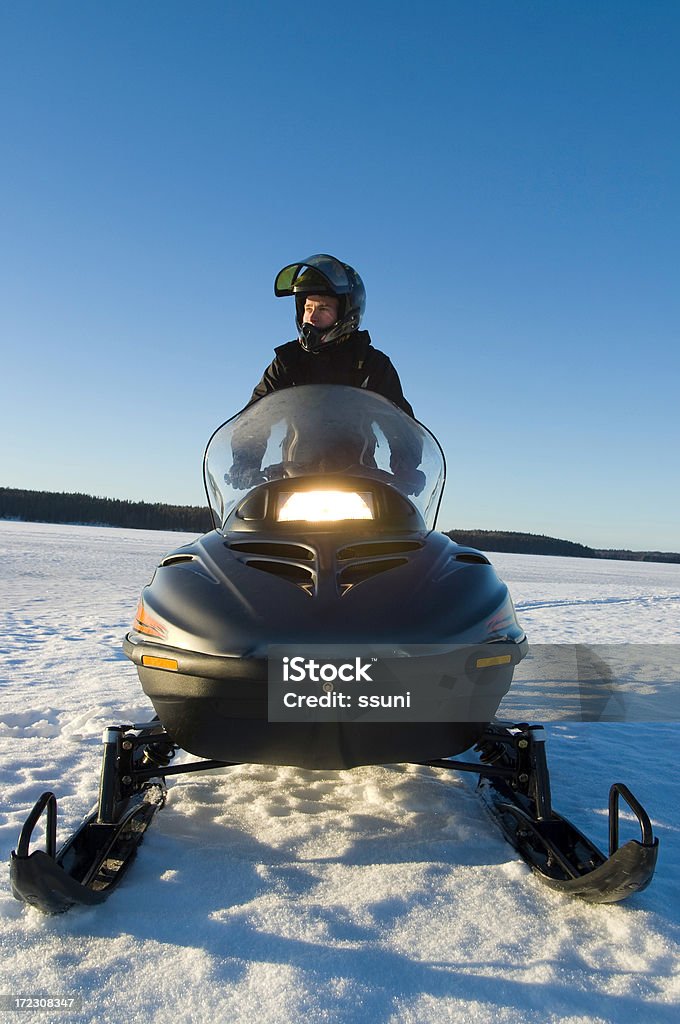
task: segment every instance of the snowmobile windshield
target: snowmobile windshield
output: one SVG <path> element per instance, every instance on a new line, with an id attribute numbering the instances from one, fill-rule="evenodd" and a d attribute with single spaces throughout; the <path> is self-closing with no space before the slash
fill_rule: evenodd
<path id="1" fill-rule="evenodd" d="M 347 475 L 382 481 L 400 492 L 415 506 L 429 529 L 434 527 L 445 479 L 445 460 L 439 443 L 427 429 L 382 396 L 363 389 L 336 385 L 304 385 L 277 391 L 252 404 L 218 428 L 208 443 L 204 459 L 204 482 L 215 521 L 220 526 L 248 491 L 265 482 L 289 478 Z"/>

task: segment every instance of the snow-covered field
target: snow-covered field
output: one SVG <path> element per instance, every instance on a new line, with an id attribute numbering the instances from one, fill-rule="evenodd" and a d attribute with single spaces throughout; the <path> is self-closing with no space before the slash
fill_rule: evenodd
<path id="1" fill-rule="evenodd" d="M 679 783 L 676 765 L 680 724 L 555 723 L 547 729 L 555 806 L 606 847 L 606 798 L 610 781 L 625 780 L 649 810 L 662 847 L 652 887 L 622 905 L 594 907 L 553 894 L 536 881 L 488 820 L 469 780 L 418 767 L 373 767 L 325 774 L 289 768 L 241 767 L 172 782 L 168 805 L 157 817 L 128 876 L 104 906 L 50 918 L 22 906 L 10 894 L 7 873 L 0 889 L 0 994 L 81 996 L 81 1012 L 41 1012 L 40 1020 L 250 1022 L 353 1022 L 369 1024 L 439 1022 L 637 1022 L 677 1021 L 680 1013 Z M 151 709 L 119 645 L 157 558 L 182 541 L 178 534 L 0 522 L 0 579 L 3 628 L 0 643 L 0 835 L 5 863 L 29 808 L 44 789 L 54 789 L 60 798 L 60 836 L 72 831 L 96 800 L 100 737 L 105 724 L 144 720 Z M 520 618 L 534 643 L 680 643 L 680 566 L 492 554 L 514 597 Z M 32 1014 L 7 1013 L 1 1019 L 33 1019 Z"/>

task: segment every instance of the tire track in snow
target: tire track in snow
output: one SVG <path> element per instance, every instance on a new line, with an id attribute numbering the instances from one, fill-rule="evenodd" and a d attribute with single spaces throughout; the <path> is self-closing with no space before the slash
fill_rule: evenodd
<path id="1" fill-rule="evenodd" d="M 572 599 L 546 600 L 515 602 L 516 611 L 525 611 L 537 609 L 564 607 L 581 607 L 617 604 L 638 604 L 645 605 L 650 604 L 680 601 L 680 594 L 671 594 L 667 595 L 639 595 L 631 597 L 607 597 Z"/>

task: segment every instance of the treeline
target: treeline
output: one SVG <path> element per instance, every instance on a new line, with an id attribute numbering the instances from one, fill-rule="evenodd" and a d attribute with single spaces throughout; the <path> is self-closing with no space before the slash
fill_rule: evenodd
<path id="1" fill-rule="evenodd" d="M 98 497 L 77 493 L 60 493 L 0 487 L 0 518 L 39 522 L 113 526 L 119 527 L 204 533 L 213 528 L 208 507 L 192 506 L 178 506 L 161 503 L 136 502 Z M 680 563 L 680 553 L 667 552 L 596 549 L 574 542 L 535 534 L 501 531 L 453 529 L 446 534 L 459 544 L 490 551 L 546 555 L 557 555 L 598 559 L 614 559 L 657 562 Z"/>
<path id="2" fill-rule="evenodd" d="M 600 559 L 613 559 L 657 562 L 680 563 L 680 553 L 651 551 L 633 551 L 618 549 L 595 549 L 578 543 L 542 535 L 513 532 L 477 530 L 455 530 L 447 531 L 447 535 L 459 544 L 490 551 L 531 554 L 554 555 Z"/>
<path id="3" fill-rule="evenodd" d="M 599 557 L 595 550 L 587 546 L 577 543 L 546 536 L 512 532 L 477 530 L 454 530 L 447 532 L 448 536 L 459 544 L 486 550 L 503 552 L 595 558 Z"/>
<path id="4" fill-rule="evenodd" d="M 0 487 L 0 519 L 14 519 L 38 522 L 101 525 L 141 529 L 165 530 L 203 533 L 213 528 L 208 507 L 178 506 L 161 503 L 149 503 L 97 497 L 79 493 L 60 493 Z"/>
<path id="5" fill-rule="evenodd" d="M 597 557 L 609 559 L 654 562 L 680 563 L 680 553 L 653 551 L 633 551 L 625 549 L 597 549 Z"/>

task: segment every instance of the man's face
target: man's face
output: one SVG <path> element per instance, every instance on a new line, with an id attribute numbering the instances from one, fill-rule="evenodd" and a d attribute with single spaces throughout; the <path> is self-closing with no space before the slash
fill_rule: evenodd
<path id="1" fill-rule="evenodd" d="M 324 328 L 332 326 L 336 321 L 338 316 L 339 300 L 332 296 L 310 295 L 306 297 L 304 308 L 303 322 L 311 324 L 319 328 Z"/>

